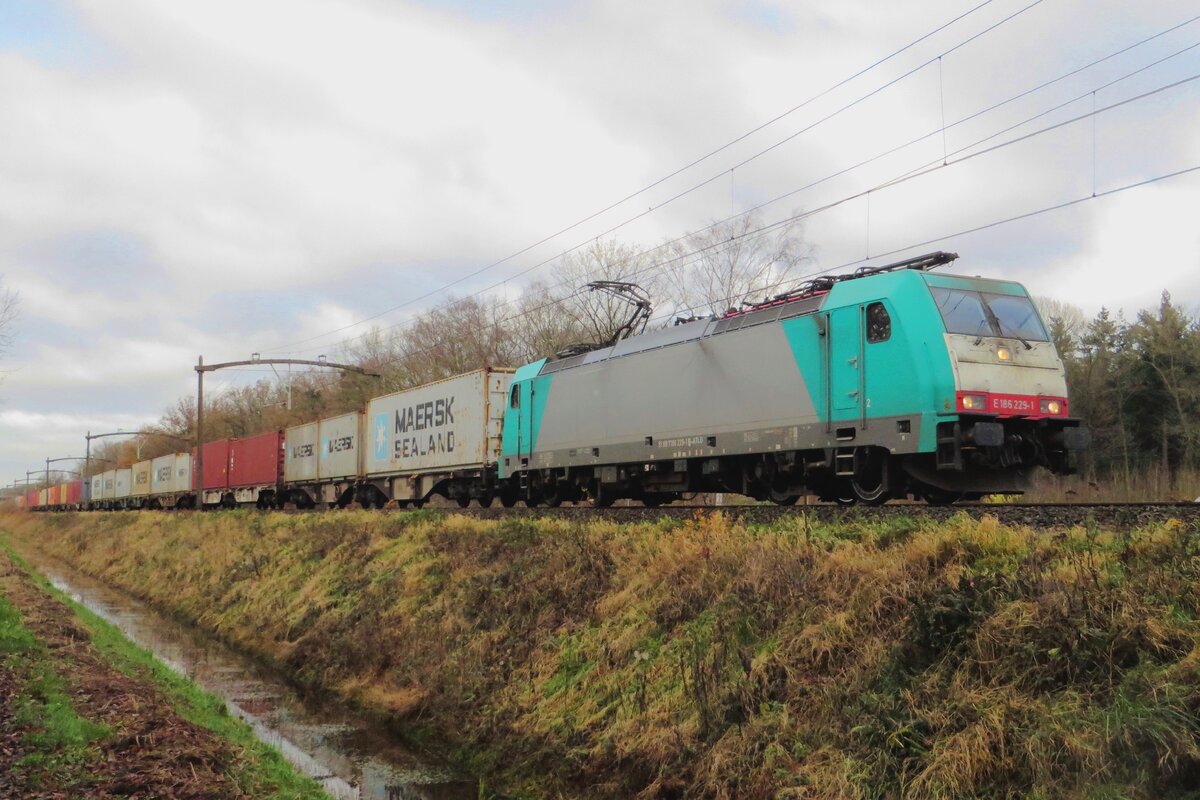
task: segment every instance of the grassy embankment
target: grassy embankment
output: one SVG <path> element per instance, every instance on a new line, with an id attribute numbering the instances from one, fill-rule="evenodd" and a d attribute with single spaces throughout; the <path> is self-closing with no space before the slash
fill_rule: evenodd
<path id="1" fill-rule="evenodd" d="M 29 516 L 2 520 L 20 538 L 261 654 L 310 684 L 325 686 L 458 745 L 460 758 L 493 782 L 528 796 L 897 797 L 1194 797 L 1200 771 L 1200 530 L 1174 522 L 1137 531 L 1079 529 L 1049 535 L 959 517 L 944 525 L 913 519 L 823 525 L 807 531 L 799 519 L 771 529 L 748 529 L 721 519 L 626 526 L 556 520 L 483 521 L 434 513 L 379 515 L 358 512 L 283 516 L 258 514 Z"/>
<path id="2" fill-rule="evenodd" d="M 123 636 L 116 628 L 67 598 L 30 570 L 15 553 L 0 549 L 0 715 L 0 795 L 24 797 L 145 796 L 313 799 L 328 797 L 316 783 L 296 773 L 280 754 L 257 740 L 248 726 L 230 716 L 222 702 L 170 670 Z"/>
<path id="3" fill-rule="evenodd" d="M 1156 467 L 1135 470 L 1127 474 L 1115 474 L 1090 478 L 1084 475 L 1057 476 L 1044 472 L 1040 472 L 1032 489 L 1018 498 L 1020 502 L 1119 502 L 1178 501 L 1189 502 L 1200 498 L 1200 470 L 1184 469 L 1168 472 Z"/>

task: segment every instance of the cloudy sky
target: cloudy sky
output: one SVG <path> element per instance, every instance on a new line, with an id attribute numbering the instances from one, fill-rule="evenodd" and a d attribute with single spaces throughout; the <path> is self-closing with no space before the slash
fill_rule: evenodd
<path id="1" fill-rule="evenodd" d="M 195 356 L 224 361 L 257 352 L 312 358 L 374 323 L 390 325 L 447 296 L 443 287 L 575 223 L 748 133 L 733 145 L 544 244 L 453 286 L 459 296 L 511 279 L 506 296 L 543 271 L 528 268 L 653 208 L 612 235 L 648 247 L 802 187 L 918 138 L 918 142 L 764 208 L 766 223 L 856 195 L 926 165 L 949 165 L 806 218 L 818 269 L 939 249 L 959 251 L 961 272 L 1009 277 L 1094 313 L 1102 305 L 1134 312 L 1168 289 L 1188 308 L 1200 307 L 1200 172 L 1104 194 L 1200 164 L 1200 79 L 1163 89 L 1200 73 L 1200 12 L 1193 0 L 929 0 L 753 1 L 469 0 L 0 0 L 0 276 L 22 299 L 17 341 L 0 363 L 0 484 L 52 457 L 79 454 L 86 430 L 134 428 L 193 390 Z M 1149 96 L 958 163 L 959 158 L 1150 92 Z M 960 233 L 1094 194 L 1103 197 L 970 233 Z M 962 15 L 958 21 L 841 86 L 841 81 Z M 1112 54 L 1103 62 L 1020 97 L 1035 87 Z M 261 376 L 222 374 L 217 386 Z"/>

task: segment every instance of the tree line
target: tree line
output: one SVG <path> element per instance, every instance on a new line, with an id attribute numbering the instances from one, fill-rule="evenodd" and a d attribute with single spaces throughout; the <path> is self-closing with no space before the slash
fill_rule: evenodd
<path id="1" fill-rule="evenodd" d="M 1085 464 L 1085 473 L 1089 479 L 1114 481 L 1129 486 L 1150 471 L 1170 485 L 1180 475 L 1200 470 L 1200 316 L 1179 307 L 1165 291 L 1157 308 L 1142 310 L 1131 320 L 1104 307 L 1089 321 L 1077 307 L 1039 298 L 1038 303 L 1066 368 L 1071 414 L 1082 419 L 1092 432 L 1092 447 Z"/>

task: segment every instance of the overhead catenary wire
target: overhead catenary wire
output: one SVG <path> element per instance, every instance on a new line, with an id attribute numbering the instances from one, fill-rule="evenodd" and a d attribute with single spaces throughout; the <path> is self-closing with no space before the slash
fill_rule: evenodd
<path id="1" fill-rule="evenodd" d="M 284 348 L 326 337 L 374 320 L 427 298 L 441 293 L 530 251 L 614 209 L 694 167 L 867 73 L 990 4 L 994 0 L 985 0 L 897 50 L 865 67 L 779 115 L 652 183 L 565 227 L 517 251 L 446 283 L 435 289 L 377 313 L 327 332 L 264 350 L 271 352 L 288 352 Z M 708 179 L 683 193 L 651 207 L 652 212 L 711 183 L 731 170 L 751 162 L 824 122 L 923 69 L 930 64 L 930 60 L 875 89 L 829 116 L 789 136 L 730 168 L 723 169 Z M 960 49 L 1045 1 L 1033 0 L 1028 4 L 941 53 L 947 55 Z M 565 252 L 577 249 L 597 237 L 593 236 Z M 646 215 L 642 214 L 622 224 L 618 228 Z M 542 266 L 558 258 L 560 254 L 538 265 Z M 616 229 L 611 229 L 599 235 L 607 235 Z"/>
<path id="2" fill-rule="evenodd" d="M 1034 86 L 959 119 L 940 129 L 944 137 L 946 130 L 952 129 L 1046 88 L 1200 20 L 1199 14 Z M 700 234 L 810 189 L 900 151 L 936 135 L 939 129 L 935 130 L 849 166 L 702 228 L 651 248 L 643 253 L 652 253 L 668 247 L 694 235 Z M 592 241 L 588 239 L 563 253 L 534 265 L 455 301 L 476 297 L 496 289 L 539 268 Z M 948 155 L 953 156 L 1069 105 L 1087 95 L 1085 93 L 981 139 Z M 1200 46 L 1198 42 L 1154 61 L 1097 87 L 1091 91 L 1100 91 Z M 365 333 L 332 344 L 290 352 L 303 352 L 342 345 L 369 334 Z M 929 162 L 914 170 L 922 170 L 936 162 Z M 388 327 L 393 328 L 406 323 L 401 322 Z"/>

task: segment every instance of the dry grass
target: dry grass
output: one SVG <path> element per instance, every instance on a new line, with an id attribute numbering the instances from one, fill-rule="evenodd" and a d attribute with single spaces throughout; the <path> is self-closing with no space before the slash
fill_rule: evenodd
<path id="1" fill-rule="evenodd" d="M 1128 475 L 1120 474 L 1093 476 L 1076 475 L 1070 476 L 1056 476 L 1044 472 L 1039 474 L 1034 488 L 1021 499 L 1030 502 L 1106 502 L 1189 501 L 1200 499 L 1200 471 L 1187 469 L 1169 473 L 1157 467 L 1132 471 Z"/>
<path id="2" fill-rule="evenodd" d="M 2 520 L 16 535 L 278 662 L 308 683 L 327 687 L 449 739 L 472 766 L 529 795 L 750 798 L 1185 797 L 1200 780 L 1200 531 L 1175 522 L 1135 532 L 1076 529 L 1048 535 L 960 517 L 943 524 L 905 520 L 803 528 L 798 521 L 752 530 L 715 515 L 682 525 L 577 524 L 559 520 L 482 521 L 431 513 L 270 515 L 236 514 L 24 516 Z"/>

